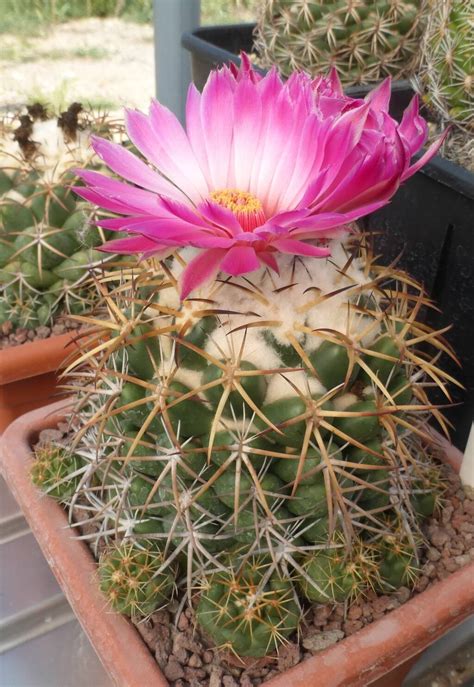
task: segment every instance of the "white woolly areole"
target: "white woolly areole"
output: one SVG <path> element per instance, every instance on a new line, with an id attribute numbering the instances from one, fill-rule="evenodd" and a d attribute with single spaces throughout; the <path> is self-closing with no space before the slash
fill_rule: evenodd
<path id="1" fill-rule="evenodd" d="M 66 142 L 63 131 L 57 124 L 57 119 L 51 119 L 44 121 L 34 121 L 31 139 L 39 144 L 38 155 L 35 159 L 35 166 L 43 171 L 46 177 L 53 181 L 58 178 L 62 173 L 76 164 L 88 164 L 95 155 L 90 145 L 90 130 L 77 130 L 75 141 Z"/>
<path id="2" fill-rule="evenodd" d="M 324 386 L 314 377 L 310 377 L 303 371 L 285 372 L 281 374 L 277 374 L 272 377 L 268 386 L 265 402 L 270 403 L 274 401 L 296 395 L 296 388 L 302 395 L 307 396 L 317 394 L 322 394 L 326 391 Z"/>
<path id="3" fill-rule="evenodd" d="M 349 233 L 329 241 L 331 256 L 326 259 L 304 258 L 280 254 L 278 258 L 280 275 L 264 267 L 243 277 L 228 279 L 223 275 L 193 292 L 189 300 L 180 306 L 177 289 L 169 288 L 160 293 L 160 304 L 180 311 L 181 320 L 193 326 L 202 319 L 200 312 L 207 307 L 219 311 L 218 319 L 220 324 L 208 337 L 205 347 L 206 352 L 218 359 L 245 360 L 264 370 L 286 367 L 280 356 L 282 345 L 289 352 L 293 351 L 291 340 L 296 341 L 307 354 L 317 349 L 325 339 L 328 329 L 351 339 L 363 331 L 370 320 L 354 312 L 348 305 L 358 300 L 353 287 L 363 286 L 371 282 L 371 276 L 364 274 L 364 263 L 362 259 L 349 260 L 350 254 L 347 245 Z M 303 371 L 272 375 L 264 402 L 270 402 L 295 394 L 294 386 L 304 394 L 324 393 L 325 389 L 317 379 L 311 378 Z M 198 386 L 199 373 L 180 369 L 178 379 L 194 389 Z M 179 252 L 183 262 L 188 263 L 199 252 L 193 248 L 186 248 Z M 171 269 L 173 276 L 179 280 L 184 264 L 177 258 L 173 258 Z M 363 344 L 368 346 L 377 335 L 380 328 L 372 327 L 368 336 L 363 339 Z M 274 337 L 275 345 L 271 345 L 265 338 L 269 333 Z M 326 330 L 318 335 L 317 329 Z M 325 299 L 326 294 L 335 294 Z"/>

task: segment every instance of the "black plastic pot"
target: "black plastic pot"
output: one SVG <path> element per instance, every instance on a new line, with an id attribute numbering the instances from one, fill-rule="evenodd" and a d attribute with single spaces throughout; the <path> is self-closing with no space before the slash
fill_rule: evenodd
<path id="1" fill-rule="evenodd" d="M 191 54 L 193 82 L 200 91 L 203 87 L 211 70 L 217 66 L 231 62 L 240 66 L 240 51 L 249 53 L 253 52 L 253 33 L 255 26 L 254 22 L 234 25 L 205 26 L 182 35 L 182 44 Z M 409 81 L 400 81 L 393 84 L 390 112 L 395 117 L 399 117 L 409 102 L 411 95 Z M 347 89 L 347 93 L 355 97 L 362 97 L 371 89 L 366 86 L 355 86 Z M 264 74 L 267 70 L 256 67 L 257 71 Z"/>
<path id="2" fill-rule="evenodd" d="M 452 323 L 453 327 L 445 336 L 462 362 L 462 368 L 445 358 L 444 368 L 464 385 L 465 392 L 451 387 L 453 400 L 457 405 L 446 410 L 445 414 L 453 426 L 452 439 L 459 448 L 464 450 L 474 414 L 474 175 L 462 168 L 438 156 L 401 187 L 389 205 L 364 220 L 364 228 L 379 233 L 375 240 L 376 250 L 381 253 L 385 262 L 390 262 L 400 256 L 398 266 L 406 270 L 425 286 L 427 292 L 442 312 L 433 309 L 427 317 L 430 326 L 440 329 Z M 193 81 L 201 90 L 214 66 L 231 62 L 240 64 L 239 52 L 252 52 L 254 23 L 234 25 L 202 27 L 184 35 L 181 44 L 191 52 Z M 393 83 L 390 113 L 398 120 L 414 93 L 407 81 Z M 370 87 L 352 87 L 346 92 L 354 97 L 364 97 Z M 440 404 L 446 403 L 446 399 L 439 393 L 434 401 Z"/>

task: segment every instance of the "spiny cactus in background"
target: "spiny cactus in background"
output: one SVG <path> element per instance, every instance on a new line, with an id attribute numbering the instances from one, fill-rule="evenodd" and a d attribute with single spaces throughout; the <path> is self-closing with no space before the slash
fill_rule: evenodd
<path id="1" fill-rule="evenodd" d="M 102 310 L 107 309 L 102 331 L 89 341 L 82 357 L 69 371 L 78 395 L 71 449 L 86 461 L 79 489 L 69 502 L 86 501 L 95 533 L 88 536 L 92 543 L 121 541 L 133 548 L 155 543 L 160 574 L 179 564 L 177 583 L 195 606 L 197 620 L 216 643 L 243 655 L 262 655 L 272 650 L 295 629 L 305 598 L 320 603 L 353 599 L 370 588 L 390 590 L 409 582 L 416 573 L 423 518 L 433 511 L 442 489 L 429 451 L 432 441 L 426 425 L 432 416 L 446 429 L 440 410 L 429 402 L 429 387 L 437 385 L 449 400 L 448 377 L 436 364 L 441 352 L 452 355 L 440 332 L 431 331 L 419 317 L 428 302 L 421 287 L 399 270 L 377 266 L 362 235 L 330 240 L 331 258 L 314 264 L 311 258 L 280 256 L 280 275 L 263 268 L 249 275 L 216 280 L 196 290 L 191 299 L 180 301 L 177 281 L 194 252 L 186 248 L 164 262 L 150 261 L 107 281 Z M 122 570 L 115 557 L 99 563 L 102 577 Z M 130 611 L 130 599 L 125 595 L 121 608 Z M 142 604 L 151 609 L 147 590 Z"/>
<path id="2" fill-rule="evenodd" d="M 20 127 L 5 127 L 1 143 L 0 194 L 0 324 L 10 320 L 15 327 L 33 328 L 50 323 L 56 313 L 78 314 L 90 309 L 96 291 L 89 283 L 90 267 L 100 265 L 105 257 L 94 248 L 103 242 L 103 232 L 91 225 L 95 213 L 83 202 L 78 202 L 70 187 L 76 180 L 71 169 L 75 166 L 92 168 L 100 166 L 89 146 L 91 130 L 112 136 L 120 133 L 120 127 L 102 116 L 95 120 L 86 113 L 82 116 L 82 106 L 74 102 L 58 119 L 50 118 L 44 107 L 38 104 L 28 107 L 28 114 L 20 115 Z"/>
<path id="3" fill-rule="evenodd" d="M 429 0 L 427 7 L 427 24 L 422 43 L 422 61 L 417 87 L 426 103 L 433 113 L 436 119 L 444 128 L 449 125 L 454 125 L 453 131 L 446 145 L 447 153 L 451 147 L 454 155 L 459 155 L 460 162 L 474 170 L 474 10 L 471 0 Z"/>
<path id="4" fill-rule="evenodd" d="M 276 65 L 286 76 L 296 69 L 315 74 L 335 66 L 344 85 L 372 83 L 390 75 L 396 78 L 401 78 L 411 74 L 416 65 L 419 51 L 419 43 L 423 28 L 423 17 L 420 0 L 345 0 L 334 2 L 323 0 L 262 0 L 255 40 L 255 46 L 263 61 L 264 66 Z"/>

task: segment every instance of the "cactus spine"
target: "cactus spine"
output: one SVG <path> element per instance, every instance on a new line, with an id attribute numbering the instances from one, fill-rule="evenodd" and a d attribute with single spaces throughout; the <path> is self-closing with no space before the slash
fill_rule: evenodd
<path id="1" fill-rule="evenodd" d="M 256 35 L 256 48 L 263 60 L 265 66 L 277 65 L 286 76 L 296 69 L 307 71 L 314 74 L 336 67 L 344 84 L 348 85 L 375 82 L 389 75 L 399 78 L 409 75 L 415 67 L 423 24 L 422 3 L 416 0 L 344 0 L 337 2 L 328 2 L 324 0 L 263 0 Z"/>
<path id="2" fill-rule="evenodd" d="M 441 411 L 429 402 L 428 391 L 433 381 L 445 392 L 449 377 L 436 365 L 440 352 L 451 353 L 440 332 L 431 331 L 417 316 L 428 302 L 421 288 L 401 271 L 377 266 L 362 236 L 331 240 L 331 259 L 314 265 L 309 258 L 282 257 L 280 276 L 263 269 L 248 277 L 214 281 L 181 303 L 176 286 L 183 266 L 194 256 L 190 248 L 161 263 L 152 260 L 103 283 L 103 330 L 87 343 L 82 359 L 71 367 L 71 383 L 77 392 L 77 412 L 72 416 L 73 448 L 86 461 L 80 486 L 70 505 L 80 496 L 91 506 L 96 532 L 88 536 L 92 543 L 128 541 L 131 547 L 154 544 L 162 573 L 178 565 L 177 585 L 196 608 L 196 618 L 216 643 L 243 655 L 262 655 L 273 650 L 296 628 L 303 596 L 318 602 L 351 599 L 370 588 L 393 588 L 408 581 L 416 570 L 422 520 L 436 504 L 425 496 L 440 491 L 425 424 L 432 416 L 444 427 Z M 397 575 L 386 573 L 396 561 Z"/>
<path id="3" fill-rule="evenodd" d="M 20 116 L 20 126 L 3 132 L 2 168 L 0 172 L 0 324 L 9 320 L 16 326 L 28 329 L 50 324 L 56 314 L 80 314 L 90 309 L 95 296 L 95 289 L 89 282 L 90 268 L 99 267 L 105 257 L 95 248 L 103 242 L 103 232 L 90 225 L 93 215 L 86 203 L 78 203 L 70 187 L 76 180 L 71 169 L 75 166 L 97 166 L 88 147 L 91 129 L 112 135 L 116 126 L 102 117 L 95 120 L 85 114 L 81 119 L 82 106 L 75 103 L 56 120 L 51 118 L 43 107 L 37 104 L 28 108 L 28 114 Z"/>
<path id="4" fill-rule="evenodd" d="M 450 147 L 460 162 L 469 168 L 474 170 L 474 146 L 473 142 L 474 126 L 474 9 L 470 0 L 429 0 L 427 7 L 427 24 L 422 43 L 422 60 L 418 87 L 425 101 L 432 111 L 436 119 L 442 126 L 453 125 L 453 131 L 446 145 L 446 152 L 451 156 Z"/>

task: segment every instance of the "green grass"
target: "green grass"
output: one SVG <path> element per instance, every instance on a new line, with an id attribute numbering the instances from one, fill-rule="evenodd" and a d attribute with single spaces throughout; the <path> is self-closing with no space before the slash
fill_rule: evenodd
<path id="1" fill-rule="evenodd" d="M 260 0 L 201 0 L 201 22 L 203 25 L 208 24 L 222 24 L 246 22 L 255 20 L 258 4 Z"/>
<path id="2" fill-rule="evenodd" d="M 112 54 L 107 49 L 96 46 L 85 47 L 81 47 L 69 50 L 59 49 L 53 49 L 46 51 L 39 51 L 34 49 L 29 43 L 21 42 L 0 48 L 0 59 L 10 62 L 25 63 L 41 60 L 55 61 L 75 59 L 84 59 L 99 60 L 108 58 Z"/>
<path id="3" fill-rule="evenodd" d="M 112 17 L 117 16 L 129 21 L 144 23 L 151 23 L 153 15 L 152 0 L 0 0 L 0 33 L 11 33 L 24 36 L 32 36 L 44 34 L 52 25 L 70 20 L 91 17 Z M 202 24 L 225 23 L 250 21 L 254 19 L 259 0 L 201 0 L 202 14 Z"/>
<path id="4" fill-rule="evenodd" d="M 39 35 L 45 32 L 53 25 L 65 21 L 90 17 L 111 17 L 118 16 L 124 19 L 142 23 L 152 21 L 152 0 L 0 0 L 0 33 L 12 33 L 18 35 Z"/>

